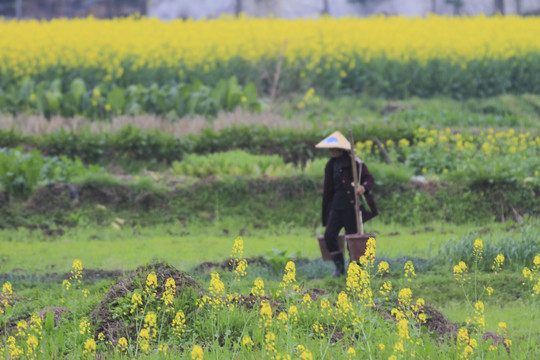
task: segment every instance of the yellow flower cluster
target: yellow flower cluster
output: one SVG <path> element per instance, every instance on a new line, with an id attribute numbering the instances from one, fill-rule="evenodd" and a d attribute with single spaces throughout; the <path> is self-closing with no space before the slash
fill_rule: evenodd
<path id="1" fill-rule="evenodd" d="M 460 261 L 459 264 L 454 266 L 453 270 L 454 276 L 457 281 L 464 282 L 466 281 L 468 277 L 468 273 L 467 266 L 464 261 Z"/>
<path id="2" fill-rule="evenodd" d="M 192 350 L 190 355 L 192 360 L 203 360 L 203 357 L 204 353 L 202 347 L 198 345 L 195 345 Z"/>
<path id="3" fill-rule="evenodd" d="M 175 316 L 175 317 L 172 323 L 173 334 L 180 340 L 182 336 L 185 331 L 186 325 L 186 320 L 184 312 L 180 309 Z"/>
<path id="4" fill-rule="evenodd" d="M 234 272 L 236 276 L 236 281 L 240 281 L 242 277 L 246 275 L 248 265 L 247 260 L 243 258 L 244 241 L 241 237 L 235 238 L 235 240 L 230 257 L 230 265 L 234 268 Z"/>
<path id="5" fill-rule="evenodd" d="M 484 305 L 482 301 L 478 301 L 474 306 L 475 310 L 475 319 L 477 327 L 483 332 L 485 329 L 485 320 L 484 309 Z"/>
<path id="6" fill-rule="evenodd" d="M 384 261 L 381 261 L 378 266 L 378 268 L 377 273 L 383 275 L 389 272 L 389 266 L 388 262 Z"/>
<path id="7" fill-rule="evenodd" d="M 264 346 L 266 350 L 266 354 L 272 359 L 277 359 L 278 355 L 276 347 L 276 337 L 274 333 L 270 331 L 266 333 L 265 337 Z"/>
<path id="8" fill-rule="evenodd" d="M 5 342 L 5 348 L 0 345 L 0 355 L 7 359 L 23 359 L 34 360 L 39 358 L 42 352 L 38 348 L 43 338 L 43 329 L 41 319 L 38 314 L 33 314 L 28 323 L 23 320 L 19 321 L 16 325 L 17 331 L 15 336 L 8 336 Z"/>
<path id="9" fill-rule="evenodd" d="M 318 104 L 320 103 L 320 99 L 319 97 L 315 95 L 315 90 L 311 87 L 304 96 L 302 100 L 298 103 L 297 107 L 298 109 L 302 109 L 306 107 L 307 106 L 314 104 Z M 302 73 L 300 75 L 302 78 Z"/>
<path id="10" fill-rule="evenodd" d="M 495 257 L 494 262 L 492 268 L 492 269 L 496 275 L 501 270 L 504 263 L 505 258 L 504 255 L 500 254 L 499 254 Z"/>
<path id="11" fill-rule="evenodd" d="M 523 163 L 521 171 L 526 179 L 533 180 L 539 177 L 538 167 L 534 161 L 540 154 L 540 137 L 532 135 L 528 132 L 517 134 L 513 128 L 506 131 L 497 131 L 490 129 L 486 132 L 464 134 L 466 133 L 453 132 L 448 128 L 443 130 L 431 129 L 430 130 L 420 127 L 415 131 L 414 148 L 407 139 L 401 139 L 397 145 L 387 142 L 386 148 L 391 158 L 397 161 L 405 160 L 412 156 L 417 157 L 428 157 L 435 168 L 422 168 L 423 173 L 430 172 L 440 174 L 445 174 L 452 170 L 448 168 L 440 169 L 435 166 L 461 167 L 461 165 L 447 159 L 464 159 L 471 161 L 478 159 L 484 163 L 492 161 L 499 163 L 505 159 L 510 158 L 513 163 L 517 161 Z M 356 151 L 365 158 L 370 156 L 379 154 L 379 150 L 371 140 L 356 143 Z"/>
<path id="12" fill-rule="evenodd" d="M 273 322 L 272 317 L 272 309 L 270 304 L 267 300 L 263 300 L 261 303 L 260 315 L 259 320 L 259 327 L 270 328 Z"/>
<path id="13" fill-rule="evenodd" d="M 166 68 L 177 69 L 180 76 L 184 69 L 199 67 L 206 71 L 212 70 L 218 62 L 226 62 L 236 57 L 254 63 L 279 56 L 286 38 L 287 43 L 284 55 L 287 64 L 304 68 L 306 72 L 319 73 L 327 68 L 333 69 L 343 78 L 356 67 L 353 55 L 357 54 L 367 61 L 383 56 L 398 61 L 416 60 L 423 63 L 431 59 L 448 59 L 465 67 L 468 60 L 504 59 L 540 52 L 540 46 L 536 34 L 540 33 L 540 21 L 534 17 L 524 18 L 515 16 L 495 17 L 448 17 L 430 16 L 423 18 L 393 17 L 389 18 L 380 16 L 363 19 L 353 18 L 333 18 L 288 20 L 284 19 L 242 18 L 234 20 L 229 17 L 206 21 L 178 21 L 163 22 L 156 19 L 128 19 L 98 20 L 93 18 L 73 20 L 58 19 L 47 22 L 30 21 L 16 22 L 0 22 L 0 73 L 6 73 L 8 69 L 18 78 L 35 75 L 57 66 L 67 69 L 104 69 L 105 80 L 122 78 L 126 70 L 136 72 L 142 69 Z"/>
<path id="14" fill-rule="evenodd" d="M 87 359 L 95 358 L 97 347 L 97 345 L 94 339 L 91 338 L 86 340 L 84 344 L 83 355 L 84 358 Z"/>
<path id="15" fill-rule="evenodd" d="M 264 280 L 259 277 L 254 281 L 254 285 L 251 290 L 251 294 L 255 296 L 260 297 L 265 295 L 264 284 Z"/>
<path id="16" fill-rule="evenodd" d="M 540 254 L 534 257 L 532 270 L 526 267 L 521 271 L 525 279 L 524 286 L 528 281 L 532 288 L 531 296 L 535 297 L 533 296 L 540 294 Z"/>
<path id="17" fill-rule="evenodd" d="M 80 323 L 79 326 L 79 333 L 84 336 L 87 336 L 91 334 L 91 328 L 89 320 L 85 318 L 83 318 Z"/>
<path id="18" fill-rule="evenodd" d="M 125 337 L 121 337 L 118 341 L 117 346 L 117 351 L 121 353 L 126 353 L 128 349 L 128 342 L 126 338 Z"/>
<path id="19" fill-rule="evenodd" d="M 246 335 L 247 336 L 243 336 L 242 341 L 242 346 L 243 346 L 249 349 L 253 348 L 254 344 L 255 345 L 251 337 Z"/>
<path id="20" fill-rule="evenodd" d="M 351 322 L 351 319 L 355 319 L 355 312 L 347 294 L 344 292 L 340 292 L 338 295 L 338 299 L 334 311 L 334 318 L 338 321 L 342 321 L 346 323 Z"/>
<path id="21" fill-rule="evenodd" d="M 138 340 L 137 344 L 141 350 L 145 353 L 149 353 L 151 351 L 150 342 L 151 341 L 150 337 L 150 333 L 148 328 L 142 328 L 139 333 L 138 338 Z"/>
<path id="22" fill-rule="evenodd" d="M 3 284 L 2 288 L 2 292 L 0 292 L 0 315 L 4 314 L 6 308 L 10 307 L 13 302 L 13 295 L 12 284 L 9 282 L 7 282 Z"/>
<path id="23" fill-rule="evenodd" d="M 351 295 L 363 302 L 364 306 L 368 307 L 372 305 L 373 302 L 372 299 L 373 296 L 371 286 L 370 275 L 368 271 L 364 267 L 359 265 L 355 262 L 351 262 L 348 269 L 346 282 L 347 286 L 347 291 L 351 292 Z"/>
<path id="24" fill-rule="evenodd" d="M 226 305 L 225 296 L 225 286 L 221 280 L 219 273 L 215 272 L 211 272 L 211 279 L 209 289 L 210 295 L 206 295 L 202 297 L 199 301 L 199 307 L 202 307 L 208 304 L 214 309 L 217 310 L 222 309 Z"/>
<path id="25" fill-rule="evenodd" d="M 478 239 L 475 240 L 473 247 L 473 256 L 475 259 L 475 261 L 478 261 L 482 259 L 483 253 L 483 244 L 482 240 L 478 238 Z"/>
<path id="26" fill-rule="evenodd" d="M 68 292 L 73 283 L 74 285 L 75 283 L 78 288 L 80 286 L 82 279 L 82 274 L 83 270 L 82 261 L 76 258 L 73 262 L 71 272 L 70 270 L 70 275 L 69 279 L 65 279 L 63 282 L 63 289 Z"/>
<path id="27" fill-rule="evenodd" d="M 299 288 L 296 282 L 296 269 L 294 261 L 288 261 L 285 267 L 285 272 L 279 286 L 280 288 L 278 295 L 284 294 L 286 295 L 291 292 L 295 293 L 299 293 Z"/>
<path id="28" fill-rule="evenodd" d="M 155 340 L 157 336 L 157 314 L 152 311 L 148 311 L 150 312 L 147 312 L 144 318 L 144 329 L 147 330 L 148 338 L 150 340 Z"/>
<path id="29" fill-rule="evenodd" d="M 415 277 L 416 276 L 413 263 L 411 262 L 413 261 L 407 261 L 404 266 L 405 273 L 405 277 L 406 277 L 408 281 L 411 281 L 411 277 Z"/>
<path id="30" fill-rule="evenodd" d="M 242 238 L 240 237 L 239 237 L 235 239 L 232 249 L 232 252 L 230 256 L 231 260 L 236 261 L 240 261 L 243 257 L 243 251 L 244 243 Z"/>
<path id="31" fill-rule="evenodd" d="M 146 294 L 151 297 L 155 297 L 157 294 L 157 290 L 156 292 L 157 286 L 157 278 L 156 274 L 153 272 L 147 275 L 145 290 Z"/>
<path id="32" fill-rule="evenodd" d="M 165 287 L 165 291 L 163 293 L 162 298 L 164 305 L 167 307 L 166 312 L 170 311 L 170 308 L 173 304 L 174 298 L 176 294 L 176 284 L 174 279 L 169 277 L 166 281 Z"/>
<path id="33" fill-rule="evenodd" d="M 360 265 L 361 265 L 366 268 L 367 271 L 370 271 L 371 268 L 373 268 L 375 259 L 376 249 L 376 241 L 374 237 L 370 237 L 367 241 L 365 254 L 359 258 Z"/>
<path id="34" fill-rule="evenodd" d="M 139 311 L 143 311 L 144 306 L 143 305 L 142 295 L 138 292 L 136 291 L 132 294 L 130 310 L 130 315 Z"/>
<path id="35" fill-rule="evenodd" d="M 457 345 L 459 350 L 459 355 L 460 359 L 469 359 L 474 352 L 474 351 L 477 346 L 477 342 L 475 338 L 470 338 L 468 330 L 465 328 L 460 328 L 458 331 L 457 341 Z"/>
<path id="36" fill-rule="evenodd" d="M 313 359 L 313 355 L 312 354 L 306 347 L 302 345 L 298 345 L 296 349 L 297 354 L 300 360 L 311 360 Z"/>

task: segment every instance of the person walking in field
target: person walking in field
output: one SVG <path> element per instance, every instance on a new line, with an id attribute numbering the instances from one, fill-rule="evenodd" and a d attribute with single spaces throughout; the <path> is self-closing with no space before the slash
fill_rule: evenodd
<path id="1" fill-rule="evenodd" d="M 357 233 L 355 206 L 355 192 L 365 197 L 367 206 L 361 205 L 360 209 L 364 223 L 379 214 L 370 192 L 374 184 L 374 179 L 367 167 L 360 159 L 356 156 L 357 168 L 362 170 L 358 188 L 354 189 L 352 167 L 350 151 L 352 144 L 337 130 L 314 147 L 329 149 L 330 157 L 325 167 L 325 172 L 322 205 L 322 223 L 326 228 L 324 236 L 327 248 L 331 255 L 336 268 L 332 277 L 338 277 L 345 274 L 345 266 L 344 253 L 338 248 L 338 234 L 344 228 L 347 235 Z"/>

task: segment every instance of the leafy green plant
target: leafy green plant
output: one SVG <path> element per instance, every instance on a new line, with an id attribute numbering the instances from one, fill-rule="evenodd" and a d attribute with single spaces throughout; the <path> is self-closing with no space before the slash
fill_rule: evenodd
<path id="1" fill-rule="evenodd" d="M 10 149 L 0 148 L 0 182 L 4 190 L 10 194 L 21 196 L 26 196 L 30 195 L 39 183 L 58 182 L 67 182 L 77 176 L 89 173 L 100 173 L 102 169 L 94 165 L 86 169 L 79 158 L 73 161 L 64 156 L 59 157 L 44 157 L 36 150 L 25 152 L 20 148 Z"/>
<path id="2" fill-rule="evenodd" d="M 107 83 L 97 83 L 93 88 L 89 88 L 86 81 L 80 77 L 76 77 L 69 83 L 63 85 L 61 78 L 37 82 L 29 78 L 24 78 L 18 86 L 12 84 L 4 90 L 0 88 L 0 110 L 14 114 L 27 112 L 44 114 L 48 118 L 55 115 L 68 116 L 82 115 L 91 118 L 103 118 L 123 114 L 132 115 L 144 113 L 154 113 L 174 118 L 187 115 L 200 115 L 212 117 L 221 111 L 232 111 L 238 107 L 243 107 L 252 112 L 257 112 L 261 110 L 261 105 L 257 98 L 257 89 L 253 82 L 249 82 L 244 86 L 240 85 L 236 76 L 232 76 L 228 79 L 220 79 L 214 87 L 206 85 L 199 81 L 189 84 L 177 82 L 162 84 L 153 83 L 147 86 L 135 83 L 125 87 Z"/>
<path id="3" fill-rule="evenodd" d="M 43 157 L 35 150 L 25 154 L 20 148 L 18 149 L 0 149 L 0 181 L 4 190 L 11 194 L 25 196 L 31 194 L 37 184 L 40 180 L 40 173 L 44 163 Z"/>
<path id="4" fill-rule="evenodd" d="M 181 162 L 173 162 L 171 172 L 178 175 L 185 175 L 199 177 L 207 177 L 215 175 L 238 176 L 259 176 L 263 175 L 274 176 L 292 175 L 295 171 L 292 164 L 285 164 L 282 158 L 277 155 L 253 155 L 241 150 L 235 150 L 233 151 L 203 155 L 190 154 L 185 156 Z"/>
<path id="5" fill-rule="evenodd" d="M 300 252 L 292 253 L 294 254 L 288 254 L 288 249 L 279 249 L 273 248 L 267 252 L 263 257 L 267 261 L 271 264 L 272 269 L 275 274 L 279 273 L 285 266 L 289 261 L 296 261 L 299 259 L 305 259 Z"/>

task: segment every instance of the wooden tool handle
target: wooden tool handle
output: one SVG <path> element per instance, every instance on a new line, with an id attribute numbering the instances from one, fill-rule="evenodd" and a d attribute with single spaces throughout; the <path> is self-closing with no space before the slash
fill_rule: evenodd
<path id="1" fill-rule="evenodd" d="M 355 151 L 353 135 L 352 130 L 349 130 L 349 139 L 351 148 L 350 152 L 351 158 L 351 163 L 353 175 L 354 187 L 353 192 L 354 190 L 355 204 L 355 210 L 357 226 L 357 233 L 360 235 L 364 234 L 362 216 L 360 212 L 359 201 L 359 197 L 356 191 L 359 184 L 359 176 L 357 168 Z M 361 172 L 361 167 L 360 170 Z"/>

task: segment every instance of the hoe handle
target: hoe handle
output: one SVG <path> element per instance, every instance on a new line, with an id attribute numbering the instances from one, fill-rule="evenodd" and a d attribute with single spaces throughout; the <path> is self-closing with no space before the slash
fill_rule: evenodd
<path id="1" fill-rule="evenodd" d="M 355 208 L 355 212 L 357 225 L 357 231 L 359 235 L 364 234 L 363 226 L 362 215 L 359 208 L 359 197 L 357 193 L 356 194 L 356 189 L 359 183 L 359 177 L 361 177 L 361 166 L 360 169 L 360 174 L 358 173 L 356 159 L 354 142 L 352 130 L 349 130 L 349 139 L 351 148 L 350 152 L 351 156 L 351 163 L 353 175 L 354 185 Z"/>

